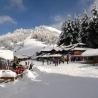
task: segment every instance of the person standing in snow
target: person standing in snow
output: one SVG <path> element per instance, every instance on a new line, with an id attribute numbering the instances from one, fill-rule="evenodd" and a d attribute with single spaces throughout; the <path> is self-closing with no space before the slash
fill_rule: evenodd
<path id="1" fill-rule="evenodd" d="M 67 54 L 67 65 L 69 62 L 69 54 Z"/>
<path id="2" fill-rule="evenodd" d="M 16 69 L 16 65 L 17 66 L 15 62 L 14 62 L 12 66 L 13 66 L 13 69 Z"/>
<path id="3" fill-rule="evenodd" d="M 27 65 L 27 62 L 25 62 L 25 65 Z"/>
<path id="4" fill-rule="evenodd" d="M 56 57 L 54 60 L 55 66 L 58 66 L 58 59 Z"/>
<path id="5" fill-rule="evenodd" d="M 42 63 L 44 66 L 44 59 L 42 59 Z"/>
<path id="6" fill-rule="evenodd" d="M 31 62 L 29 69 L 30 71 L 32 69 L 33 65 Z"/>

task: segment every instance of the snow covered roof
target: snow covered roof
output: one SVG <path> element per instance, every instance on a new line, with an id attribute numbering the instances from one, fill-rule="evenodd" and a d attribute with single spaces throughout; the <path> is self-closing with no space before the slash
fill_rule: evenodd
<path id="1" fill-rule="evenodd" d="M 86 44 L 82 43 L 77 43 L 75 44 L 71 44 L 67 46 L 61 46 L 64 50 L 68 51 L 69 50 L 87 50 L 89 48 L 84 48 L 78 47 L 78 45 L 83 46 Z"/>
<path id="2" fill-rule="evenodd" d="M 77 43 L 77 45 L 85 45 L 87 44 L 81 43 Z"/>
<path id="3" fill-rule="evenodd" d="M 61 57 L 63 55 L 57 54 L 52 54 L 54 55 L 50 55 L 50 57 Z"/>
<path id="4" fill-rule="evenodd" d="M 19 58 L 23 59 L 24 58 L 28 58 L 28 56 L 23 55 L 19 55 L 15 54 L 16 57 Z"/>
<path id="5" fill-rule="evenodd" d="M 36 56 L 39 57 L 61 57 L 63 55 L 58 54 L 54 54 L 52 55 L 48 55 Z"/>
<path id="6" fill-rule="evenodd" d="M 82 56 L 98 56 L 98 49 L 90 49 L 82 53 Z"/>
<path id="7" fill-rule="evenodd" d="M 0 70 L 0 77 L 16 77 L 17 76 L 16 73 L 10 70 Z"/>
<path id="8" fill-rule="evenodd" d="M 2 58 L 8 60 L 13 60 L 14 58 L 13 51 L 9 50 L 0 50 L 0 58 Z"/>
<path id="9" fill-rule="evenodd" d="M 85 48 L 77 47 L 72 50 L 86 50 L 90 48 Z"/>
<path id="10" fill-rule="evenodd" d="M 42 51 L 49 51 L 53 50 L 53 49 L 57 51 L 62 50 L 62 48 L 58 47 L 55 45 L 50 45 L 52 46 L 47 46 L 42 49 Z"/>

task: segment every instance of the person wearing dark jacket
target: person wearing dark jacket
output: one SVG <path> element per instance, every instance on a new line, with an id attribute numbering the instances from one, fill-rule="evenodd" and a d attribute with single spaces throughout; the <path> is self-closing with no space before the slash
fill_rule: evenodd
<path id="1" fill-rule="evenodd" d="M 29 69 L 30 71 L 32 69 L 33 65 L 31 62 Z"/>

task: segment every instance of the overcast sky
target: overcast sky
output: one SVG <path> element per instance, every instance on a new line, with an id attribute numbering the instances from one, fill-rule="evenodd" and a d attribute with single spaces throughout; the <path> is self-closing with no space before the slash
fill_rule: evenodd
<path id="1" fill-rule="evenodd" d="M 0 0 L 0 34 L 5 34 L 3 33 L 11 32 L 16 29 L 19 28 L 31 28 L 36 26 L 43 25 L 58 26 L 60 22 L 64 21 L 65 18 L 70 14 L 72 15 L 81 13 L 85 9 L 89 9 L 92 4 L 92 0 Z M 97 2 L 98 4 L 98 0 L 96 0 Z"/>

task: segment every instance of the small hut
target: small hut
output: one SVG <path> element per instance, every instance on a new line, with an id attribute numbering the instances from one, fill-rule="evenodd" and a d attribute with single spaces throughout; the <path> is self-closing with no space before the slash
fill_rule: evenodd
<path id="1" fill-rule="evenodd" d="M 57 54 L 61 53 L 61 52 L 63 49 L 59 47 L 51 45 L 51 46 L 44 47 L 38 54 L 38 55 L 51 54 Z"/>
<path id="2" fill-rule="evenodd" d="M 14 59 L 13 51 L 9 50 L 0 50 L 0 58 L 2 58 L 6 60 L 10 60 L 10 61 Z"/>
<path id="3" fill-rule="evenodd" d="M 80 57 L 81 59 L 81 54 L 88 49 L 86 48 L 87 46 L 83 43 L 75 43 L 77 44 L 73 44 L 66 46 L 62 46 L 63 50 L 64 48 L 64 53 L 65 55 L 69 55 L 73 58 L 74 57 L 75 58 L 79 58 Z"/>
<path id="4" fill-rule="evenodd" d="M 84 63 L 93 64 L 97 64 L 98 62 L 98 49 L 90 49 L 82 53 L 82 55 L 84 59 Z"/>
<path id="5" fill-rule="evenodd" d="M 16 73 L 11 70 L 9 70 L 12 63 L 11 63 L 14 59 L 13 51 L 9 50 L 0 50 L 0 82 L 2 79 L 7 80 L 9 79 L 14 80 L 15 79 L 17 75 L 16 74 Z"/>
<path id="6" fill-rule="evenodd" d="M 83 59 L 84 58 L 80 55 L 88 49 L 89 48 L 81 48 L 77 47 L 71 50 L 71 58 L 70 56 L 71 61 L 82 61 Z"/>
<path id="7" fill-rule="evenodd" d="M 86 48 L 88 47 L 83 43 L 78 43 L 74 45 L 71 49 L 71 51 L 72 55 L 76 55 L 80 56 L 83 52 L 89 49 L 90 48 Z"/>
<path id="8" fill-rule="evenodd" d="M 0 50 L 0 69 L 4 69 L 8 68 L 12 60 L 13 62 L 14 58 L 13 51 L 9 50 Z"/>

